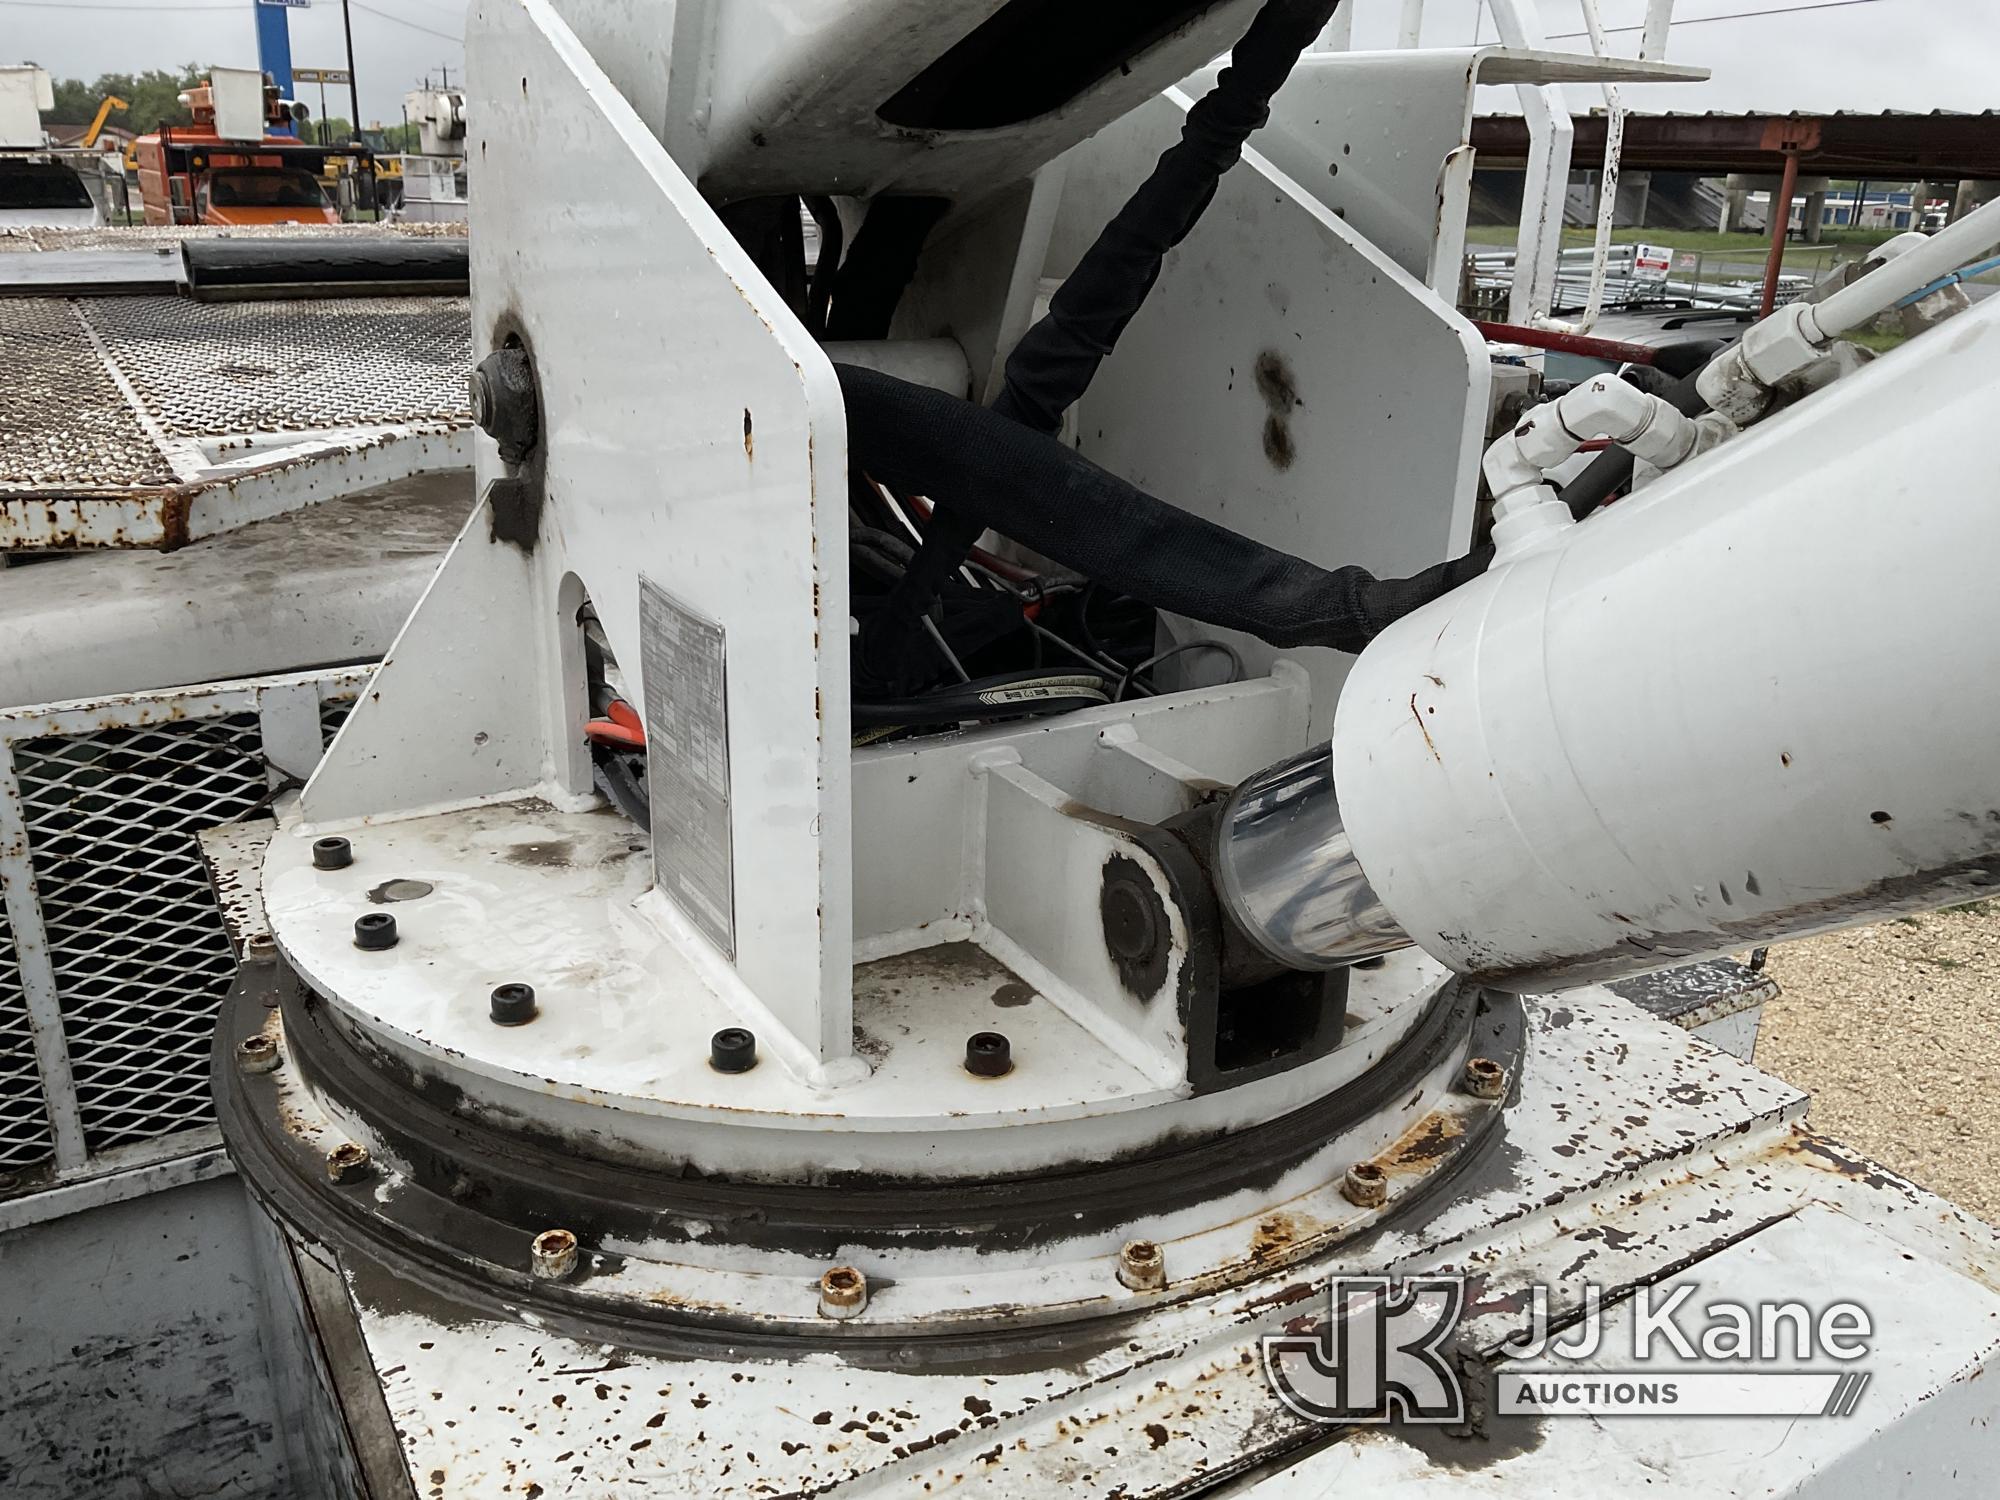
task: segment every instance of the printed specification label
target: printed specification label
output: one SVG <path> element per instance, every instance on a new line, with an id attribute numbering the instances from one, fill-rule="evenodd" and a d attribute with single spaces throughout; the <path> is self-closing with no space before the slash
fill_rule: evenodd
<path id="1" fill-rule="evenodd" d="M 651 834 L 656 880 L 661 890 L 730 958 L 736 956 L 724 632 L 719 625 L 699 615 L 642 576 L 640 602 Z"/>

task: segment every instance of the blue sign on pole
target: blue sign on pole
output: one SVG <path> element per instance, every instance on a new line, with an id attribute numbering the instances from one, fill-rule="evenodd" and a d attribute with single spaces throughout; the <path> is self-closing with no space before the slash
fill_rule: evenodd
<path id="1" fill-rule="evenodd" d="M 255 9 L 260 69 L 276 86 L 280 98 L 291 99 L 294 90 L 287 9 L 295 5 L 303 6 L 307 0 L 256 0 Z M 276 130 L 289 131 L 289 127 L 272 127 Z"/>

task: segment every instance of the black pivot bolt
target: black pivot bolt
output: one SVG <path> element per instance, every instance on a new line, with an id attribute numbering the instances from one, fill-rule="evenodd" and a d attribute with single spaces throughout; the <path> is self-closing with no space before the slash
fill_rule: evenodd
<path id="1" fill-rule="evenodd" d="M 498 986 L 492 990 L 490 998 L 490 1015 L 493 1023 L 504 1026 L 518 1026 L 530 1021 L 538 1014 L 534 989 L 526 983 L 510 982 Z"/>
<path id="2" fill-rule="evenodd" d="M 730 1074 L 747 1072 L 757 1064 L 756 1040 L 753 1033 L 745 1028 L 731 1027 L 716 1031 L 711 1038 L 710 1064 L 716 1071 Z"/>
<path id="3" fill-rule="evenodd" d="M 316 839 L 312 846 L 312 863 L 315 868 L 323 870 L 335 870 L 349 867 L 354 860 L 350 842 L 346 837 L 328 836 Z"/>
<path id="4" fill-rule="evenodd" d="M 1141 887 L 1129 879 L 1107 881 L 1101 896 L 1101 913 L 1107 947 L 1117 957 L 1129 960 L 1143 959 L 1154 952 L 1161 939 L 1156 909 L 1158 904 L 1149 887 Z"/>
<path id="5" fill-rule="evenodd" d="M 1011 1045 L 1006 1035 L 996 1032 L 986 1031 L 972 1034 L 966 1042 L 964 1068 L 975 1076 L 994 1078 L 1006 1075 L 1012 1070 Z"/>
<path id="6" fill-rule="evenodd" d="M 368 913 L 354 920 L 354 943 L 357 948 L 369 951 L 378 951 L 393 948 L 399 940 L 396 918 L 390 913 L 377 911 Z"/>
<path id="7" fill-rule="evenodd" d="M 510 464 L 521 464 L 535 447 L 539 436 L 539 408 L 532 365 L 526 350 L 512 344 L 489 353 L 468 375 L 468 391 L 474 422 L 496 441 L 501 459 Z"/>

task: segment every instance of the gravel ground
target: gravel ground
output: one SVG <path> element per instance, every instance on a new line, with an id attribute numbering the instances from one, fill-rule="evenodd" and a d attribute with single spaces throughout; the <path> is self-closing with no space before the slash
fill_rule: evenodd
<path id="1" fill-rule="evenodd" d="M 1767 966 L 1784 993 L 1766 1008 L 1756 1058 L 1758 1066 L 1813 1094 L 1809 1123 L 1988 1220 L 2000 1225 L 2000 898 L 1772 948 Z"/>

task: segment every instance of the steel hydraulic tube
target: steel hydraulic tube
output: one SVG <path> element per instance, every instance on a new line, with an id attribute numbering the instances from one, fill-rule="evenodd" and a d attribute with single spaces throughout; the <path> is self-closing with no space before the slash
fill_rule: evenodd
<path id="1" fill-rule="evenodd" d="M 1897 304 L 1903 297 L 1973 261 L 2000 244 L 2000 200 L 1974 212 L 1810 308 L 1814 333 L 1822 340 L 1862 325 Z"/>
<path id="2" fill-rule="evenodd" d="M 1887 261 L 1818 304 L 1795 302 L 1754 324 L 1741 340 L 1718 353 L 1698 376 L 1698 392 L 1714 411 L 1744 425 L 1761 417 L 1771 404 L 1773 388 L 1825 355 L 1836 335 L 1857 327 L 2000 244 L 2000 202 L 1995 202 Z"/>
<path id="3" fill-rule="evenodd" d="M 2000 511 L 1984 449 L 1963 437 L 2000 424 L 2000 300 L 1961 316 L 1951 337 L 1919 340 L 1656 482 L 1615 507 L 1401 619 L 1361 654 L 1338 703 L 1332 748 L 1291 817 L 1297 847 L 1223 834 L 1216 861 L 1225 904 L 1268 950 L 1336 962 L 1396 929 L 1452 968 L 1519 990 L 1563 989 L 1980 896 L 2000 882 L 2000 701 L 1992 689 L 2000 616 L 1990 568 L 2000 549 Z M 1925 471 L 1912 470 L 1911 451 L 1933 456 Z"/>

